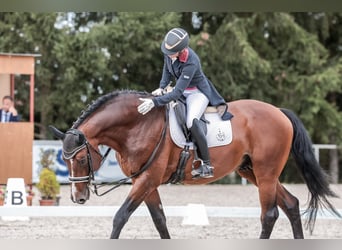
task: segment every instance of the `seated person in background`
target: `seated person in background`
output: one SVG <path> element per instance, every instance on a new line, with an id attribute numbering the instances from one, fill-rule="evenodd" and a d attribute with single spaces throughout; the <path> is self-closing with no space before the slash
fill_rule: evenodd
<path id="1" fill-rule="evenodd" d="M 17 111 L 14 106 L 14 102 L 12 97 L 10 96 L 4 96 L 2 100 L 2 107 L 0 110 L 0 114 L 1 122 L 18 122 L 19 120 Z"/>

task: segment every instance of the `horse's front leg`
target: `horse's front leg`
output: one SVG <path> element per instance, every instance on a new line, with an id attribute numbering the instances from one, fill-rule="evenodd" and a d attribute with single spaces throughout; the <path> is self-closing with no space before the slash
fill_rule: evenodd
<path id="1" fill-rule="evenodd" d="M 145 201 L 146 205 L 147 205 L 153 220 L 154 224 L 162 239 L 170 239 L 170 235 L 168 231 L 166 223 L 166 219 L 161 201 L 158 190 L 157 189 L 153 191 L 152 192 L 152 193 L 146 197 L 144 201 Z"/>
<path id="2" fill-rule="evenodd" d="M 113 226 L 111 236 L 110 238 L 113 239 L 118 239 L 122 229 L 127 222 L 132 213 L 134 212 L 139 205 L 139 204 L 134 201 L 129 197 L 127 197 L 125 201 L 121 207 L 120 207 L 115 216 L 113 220 Z"/>
<path id="3" fill-rule="evenodd" d="M 122 205 L 119 209 L 114 217 L 113 222 L 113 226 L 111 235 L 110 239 L 118 239 L 122 229 L 132 214 L 142 202 L 145 198 L 153 189 L 145 186 L 144 185 L 140 185 L 136 182 L 137 183 L 134 183 L 130 192 L 128 196 Z"/>

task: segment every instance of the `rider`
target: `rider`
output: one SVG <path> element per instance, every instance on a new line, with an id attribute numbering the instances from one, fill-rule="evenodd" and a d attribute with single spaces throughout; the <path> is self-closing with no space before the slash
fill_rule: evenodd
<path id="1" fill-rule="evenodd" d="M 202 161 L 201 166 L 193 173 L 195 177 L 209 178 L 213 176 L 213 170 L 210 160 L 208 147 L 204 130 L 200 125 L 199 121 L 209 103 L 213 106 L 224 106 L 224 110 L 221 114 L 223 120 L 230 119 L 231 114 L 227 112 L 227 107 L 225 101 L 220 95 L 215 88 L 202 71 L 200 60 L 196 53 L 189 47 L 189 35 L 183 28 L 172 28 L 166 35 L 161 45 L 161 50 L 164 55 L 164 64 L 162 76 L 158 89 L 154 90 L 152 93 L 155 97 L 151 99 L 145 98 L 140 99 L 144 102 L 138 107 L 138 111 L 144 115 L 154 107 L 158 107 L 182 98 L 186 98 L 187 114 L 187 119 L 186 124 L 191 133 L 192 138 L 197 146 L 199 155 Z M 176 80 L 175 88 L 170 92 L 163 95 L 163 90 L 170 82 L 173 76 Z"/>

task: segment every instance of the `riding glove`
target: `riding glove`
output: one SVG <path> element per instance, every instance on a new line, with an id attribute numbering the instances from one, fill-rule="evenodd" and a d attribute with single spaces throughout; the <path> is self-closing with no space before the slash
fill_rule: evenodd
<path id="1" fill-rule="evenodd" d="M 144 115 L 147 113 L 155 106 L 153 101 L 151 100 L 153 99 L 143 98 L 139 98 L 139 99 L 144 102 L 138 106 L 138 112 Z"/>
<path id="2" fill-rule="evenodd" d="M 154 96 L 159 96 L 163 95 L 163 93 L 164 89 L 160 88 L 157 89 L 152 92 L 153 97 Z"/>

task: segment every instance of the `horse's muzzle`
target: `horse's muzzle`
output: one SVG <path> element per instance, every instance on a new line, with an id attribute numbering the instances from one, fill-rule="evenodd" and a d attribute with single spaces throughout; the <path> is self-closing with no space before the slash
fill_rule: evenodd
<path id="1" fill-rule="evenodd" d="M 87 188 L 85 188 L 83 192 L 72 192 L 71 195 L 71 199 L 74 203 L 81 204 L 85 204 L 85 202 L 89 199 L 90 193 L 88 186 Z"/>

